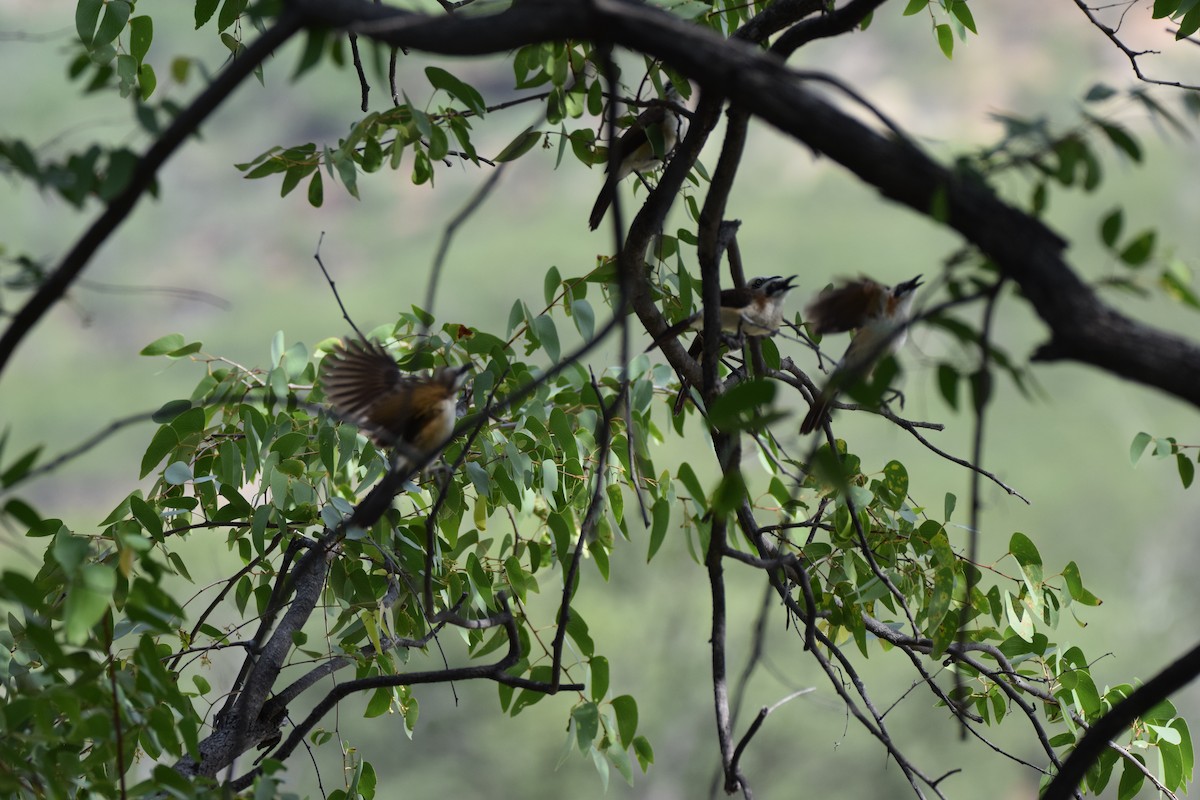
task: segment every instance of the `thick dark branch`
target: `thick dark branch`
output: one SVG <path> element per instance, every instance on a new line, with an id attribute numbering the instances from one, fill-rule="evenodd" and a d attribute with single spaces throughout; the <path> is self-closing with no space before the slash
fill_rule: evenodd
<path id="1" fill-rule="evenodd" d="M 1193 680 L 1200 672 L 1200 645 L 1185 654 L 1131 694 L 1095 723 L 1077 745 L 1042 795 L 1043 800 L 1063 800 L 1073 795 L 1085 774 L 1111 740 L 1115 739 L 1138 718 L 1164 699 Z"/>
<path id="2" fill-rule="evenodd" d="M 1016 282 L 1051 332 L 1051 340 L 1036 353 L 1041 360 L 1072 359 L 1156 388 L 1200 407 L 1200 382 L 1190 377 L 1200 372 L 1200 347 L 1182 338 L 1137 322 L 1104 304 L 1063 259 L 1064 241 L 1039 221 L 1005 203 L 986 186 L 941 166 L 915 147 L 873 130 L 805 87 L 805 83 L 777 58 L 747 43 L 725 39 L 654 8 L 626 0 L 526 0 L 501 13 L 482 17 L 426 17 L 353 0 L 291 0 L 290 7 L 299 10 L 310 24 L 345 27 L 389 43 L 445 54 L 480 55 L 551 39 L 584 37 L 607 41 L 663 59 L 702 84 L 704 93 L 736 98 L 740 106 L 845 167 L 888 198 L 945 223 L 971 241 Z M 662 178 L 678 166 L 687 173 L 678 154 Z"/>
<path id="3" fill-rule="evenodd" d="M 284 761 L 318 722 L 344 698 L 352 694 L 382 688 L 422 684 L 484 679 L 550 693 L 554 691 L 549 685 L 507 675 L 506 671 L 517 662 L 520 656 L 520 641 L 516 623 L 513 618 L 504 594 L 500 593 L 496 598 L 502 607 L 502 616 L 509 643 L 508 652 L 499 660 L 491 664 L 393 675 L 376 675 L 339 684 L 295 727 L 271 757 Z M 257 768 L 236 781 L 233 787 L 242 788 L 249 784 L 258 773 Z M 561 685 L 562 690 L 581 691 L 582 685 Z"/>

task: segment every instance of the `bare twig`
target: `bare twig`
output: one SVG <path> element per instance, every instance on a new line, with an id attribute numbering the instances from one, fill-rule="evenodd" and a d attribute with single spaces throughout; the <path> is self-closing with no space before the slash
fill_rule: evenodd
<path id="1" fill-rule="evenodd" d="M 320 268 L 332 292 L 345 320 L 360 339 L 366 342 L 366 338 L 358 328 L 350 316 L 340 296 L 335 283 L 323 262 L 320 253 L 321 246 L 326 232 L 322 231 L 319 238 L 316 250 L 313 256 Z"/>

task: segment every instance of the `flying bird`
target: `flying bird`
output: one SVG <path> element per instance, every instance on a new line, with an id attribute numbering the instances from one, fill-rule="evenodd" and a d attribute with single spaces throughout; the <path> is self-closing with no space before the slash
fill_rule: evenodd
<path id="1" fill-rule="evenodd" d="M 814 333 L 821 334 L 857 331 L 837 367 L 813 402 L 800 428 L 801 434 L 806 434 L 822 424 L 829 412 L 830 405 L 842 388 L 851 382 L 868 376 L 880 359 L 898 350 L 907 338 L 907 327 L 917 287 L 921 285 L 921 274 L 892 288 L 867 278 L 848 282 L 820 294 L 806 309 L 804 318 Z"/>
<path id="2" fill-rule="evenodd" d="M 329 353 L 321 365 L 321 384 L 330 403 L 340 417 L 358 426 L 369 439 L 379 446 L 396 449 L 404 460 L 410 463 L 433 453 L 446 443 L 453 430 L 457 415 L 457 397 L 472 368 L 471 364 L 439 367 L 429 376 L 404 375 L 390 354 L 379 343 L 352 338 Z"/>

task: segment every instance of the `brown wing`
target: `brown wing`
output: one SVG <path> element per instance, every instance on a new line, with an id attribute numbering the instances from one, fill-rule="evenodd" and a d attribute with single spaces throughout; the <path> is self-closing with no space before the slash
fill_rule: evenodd
<path id="1" fill-rule="evenodd" d="M 816 334 L 845 332 L 860 327 L 872 313 L 872 304 L 878 300 L 882 286 L 868 279 L 850 282 L 822 293 L 806 308 L 804 319 Z"/>
<path id="2" fill-rule="evenodd" d="M 352 339 L 336 348 L 325 358 L 321 368 L 321 382 L 328 400 L 337 412 L 346 419 L 360 425 L 371 421 L 373 407 L 382 398 L 396 392 L 408 383 L 403 376 L 391 355 L 378 343 Z"/>

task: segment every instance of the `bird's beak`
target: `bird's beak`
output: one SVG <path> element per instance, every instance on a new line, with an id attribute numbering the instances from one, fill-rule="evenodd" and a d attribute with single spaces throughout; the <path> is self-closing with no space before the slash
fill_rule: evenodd
<path id="1" fill-rule="evenodd" d="M 921 285 L 922 285 L 921 278 L 923 275 L 919 274 L 910 280 L 902 283 L 897 287 L 900 291 L 899 294 L 904 294 L 913 291 Z"/>
<path id="2" fill-rule="evenodd" d="M 798 275 L 789 276 L 784 282 L 783 287 L 788 290 L 794 287 L 793 281 L 795 281 L 798 277 Z"/>

